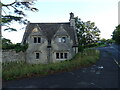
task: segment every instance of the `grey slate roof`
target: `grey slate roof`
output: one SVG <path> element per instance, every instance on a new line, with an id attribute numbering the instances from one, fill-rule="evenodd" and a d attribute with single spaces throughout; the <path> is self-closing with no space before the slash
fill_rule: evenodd
<path id="1" fill-rule="evenodd" d="M 65 22 L 67 23 L 29 23 L 26 28 L 26 30 L 23 37 L 22 43 L 24 44 L 27 39 L 29 35 L 37 24 L 43 32 L 43 33 L 46 37 L 48 41 L 51 40 L 61 25 L 63 26 L 63 27 L 67 32 L 73 41 L 74 45 L 72 46 L 77 46 L 76 40 L 75 37 L 75 32 L 73 27 L 71 27 L 69 22 Z"/>

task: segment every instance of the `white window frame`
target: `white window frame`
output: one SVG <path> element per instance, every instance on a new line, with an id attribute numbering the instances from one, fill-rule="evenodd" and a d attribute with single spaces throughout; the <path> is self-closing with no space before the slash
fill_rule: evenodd
<path id="1" fill-rule="evenodd" d="M 58 42 L 61 42 L 62 41 L 60 37 L 58 38 Z"/>
<path id="2" fill-rule="evenodd" d="M 58 42 L 66 43 L 67 37 L 65 36 L 60 37 L 58 38 Z"/>

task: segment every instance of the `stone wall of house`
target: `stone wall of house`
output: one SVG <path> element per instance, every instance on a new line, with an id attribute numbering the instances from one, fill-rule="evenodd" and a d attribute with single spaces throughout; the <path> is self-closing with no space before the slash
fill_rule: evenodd
<path id="1" fill-rule="evenodd" d="M 6 62 L 15 61 L 25 61 L 25 52 L 21 52 L 23 51 L 16 53 L 16 51 L 12 50 L 3 50 L 2 53 L 2 62 Z"/>
<path id="2" fill-rule="evenodd" d="M 33 31 L 28 38 L 29 47 L 28 48 L 26 51 L 26 62 L 30 64 L 47 64 L 48 62 L 48 53 L 47 55 L 48 52 L 48 48 L 47 50 L 48 43 L 46 38 L 42 35 L 41 36 L 41 32 L 38 32 L 36 35 Z M 34 38 L 35 34 L 37 38 L 37 36 L 40 37 L 41 37 L 41 43 L 34 43 Z M 36 59 L 36 53 L 37 53 L 41 54 L 39 55 L 39 59 Z M 40 35 L 37 35 L 38 34 Z"/>

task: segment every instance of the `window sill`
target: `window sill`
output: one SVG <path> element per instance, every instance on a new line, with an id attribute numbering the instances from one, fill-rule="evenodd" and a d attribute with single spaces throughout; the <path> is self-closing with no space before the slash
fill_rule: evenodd
<path id="1" fill-rule="evenodd" d="M 62 61 L 67 60 L 67 58 L 65 59 L 57 59 L 55 60 Z"/>

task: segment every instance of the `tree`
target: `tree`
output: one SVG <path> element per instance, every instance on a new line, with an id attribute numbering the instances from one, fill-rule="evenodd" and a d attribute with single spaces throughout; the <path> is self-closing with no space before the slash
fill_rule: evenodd
<path id="1" fill-rule="evenodd" d="M 77 17 L 75 19 L 75 24 L 78 38 L 78 41 L 79 45 L 82 45 L 83 42 L 84 44 L 86 40 L 85 39 L 85 35 L 84 34 L 85 30 L 84 32 L 85 28 L 85 25 L 83 21 L 81 21 L 81 19 Z M 84 38 L 84 39 L 83 40 L 83 38 Z"/>
<path id="2" fill-rule="evenodd" d="M 1 2 L 0 1 L 0 5 L 2 9 L 2 10 L 5 14 L 6 15 L 1 15 L 1 24 L 2 26 L 6 26 L 8 27 L 4 30 L 8 30 L 15 31 L 17 30 L 9 26 L 11 22 L 15 21 L 21 24 L 22 22 L 22 24 L 26 24 L 29 22 L 27 21 L 29 20 L 25 19 L 26 13 L 25 15 L 25 10 L 36 11 L 38 11 L 38 9 L 32 6 L 36 3 L 33 3 L 37 0 L 26 0 L 22 1 L 18 0 L 16 0 L 12 3 L 8 4 L 4 4 Z M 9 14 L 3 9 L 7 8 L 9 10 Z"/>
<path id="3" fill-rule="evenodd" d="M 2 38 L 2 44 L 4 45 L 8 45 L 12 44 L 11 40 L 4 38 Z"/>
<path id="4" fill-rule="evenodd" d="M 2 49 L 11 49 L 12 44 L 11 40 L 4 38 L 2 38 Z"/>
<path id="5" fill-rule="evenodd" d="M 14 44 L 11 42 L 11 40 L 4 38 L 2 38 L 2 49 L 5 50 L 15 50 L 16 52 L 20 52 L 21 51 L 25 52 L 28 47 L 28 44 L 22 45 L 20 43 Z"/>
<path id="6" fill-rule="evenodd" d="M 99 41 L 101 41 L 101 44 L 106 44 L 106 41 L 108 41 L 104 38 L 103 38 Z"/>
<path id="7" fill-rule="evenodd" d="M 120 44 L 120 23 L 113 32 L 112 39 L 115 40 L 116 43 L 119 44 Z"/>
<path id="8" fill-rule="evenodd" d="M 75 18 L 76 26 L 77 33 L 79 45 L 82 46 L 86 47 L 86 46 L 90 47 L 88 46 L 93 45 L 101 38 L 99 38 L 100 32 L 100 30 L 96 27 L 94 22 L 89 21 L 85 22 L 81 21 L 81 19 L 77 17 Z"/>
<path id="9" fill-rule="evenodd" d="M 19 23 L 22 24 L 27 24 L 28 22 L 27 18 L 26 20 L 25 18 L 26 14 L 25 13 L 26 10 L 34 11 L 38 11 L 38 9 L 32 6 L 34 5 L 36 0 L 22 0 L 24 1 L 19 0 L 15 0 L 13 3 L 7 4 L 2 3 L 1 0 L 0 1 L 0 50 L 1 52 L 2 44 L 2 39 L 1 41 L 2 36 L 1 31 L 1 26 L 6 26 L 6 29 L 3 30 L 17 31 L 15 28 L 11 27 L 10 28 L 10 23 L 14 21 Z M 7 8 L 9 11 L 9 13 L 8 13 L 3 9 Z M 2 11 L 6 14 L 4 15 L 1 14 Z"/>

